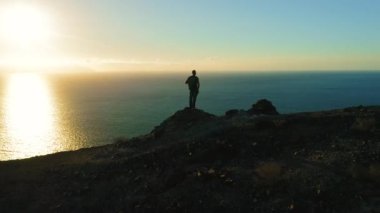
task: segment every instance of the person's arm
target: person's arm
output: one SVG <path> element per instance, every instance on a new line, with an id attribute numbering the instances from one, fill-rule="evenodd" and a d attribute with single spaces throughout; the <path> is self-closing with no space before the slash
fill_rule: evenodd
<path id="1" fill-rule="evenodd" d="M 186 79 L 185 84 L 188 84 L 189 78 L 187 78 L 187 81 Z"/>
<path id="2" fill-rule="evenodd" d="M 197 79 L 197 87 L 198 91 L 200 87 L 200 82 L 198 77 Z"/>

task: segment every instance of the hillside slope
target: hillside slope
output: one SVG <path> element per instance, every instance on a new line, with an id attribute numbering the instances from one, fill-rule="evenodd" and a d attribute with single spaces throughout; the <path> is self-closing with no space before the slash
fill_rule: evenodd
<path id="1" fill-rule="evenodd" d="M 0 212 L 48 211 L 71 212 L 79 211 L 136 212 L 342 212 L 380 212 L 380 107 L 355 107 L 345 109 L 319 112 L 301 113 L 285 115 L 259 115 L 250 111 L 231 111 L 225 116 L 217 116 L 198 110 L 181 109 L 146 135 L 106 146 L 56 154 L 17 161 L 0 162 Z"/>

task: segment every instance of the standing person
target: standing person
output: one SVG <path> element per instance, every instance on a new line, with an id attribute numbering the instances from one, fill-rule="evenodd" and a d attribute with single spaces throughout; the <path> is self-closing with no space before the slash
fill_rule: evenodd
<path id="1" fill-rule="evenodd" d="M 196 99 L 199 92 L 200 82 L 199 84 L 199 79 L 196 75 L 196 70 L 193 70 L 192 72 L 192 76 L 188 77 L 185 83 L 188 84 L 188 87 L 190 91 L 189 102 L 189 106 L 191 109 L 195 109 Z"/>

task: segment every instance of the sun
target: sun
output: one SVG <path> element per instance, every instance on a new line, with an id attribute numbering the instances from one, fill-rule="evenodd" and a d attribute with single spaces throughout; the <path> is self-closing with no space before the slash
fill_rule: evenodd
<path id="1" fill-rule="evenodd" d="M 31 5 L 17 4 L 2 9 L 0 15 L 1 33 L 4 40 L 6 40 L 7 44 L 14 47 L 18 47 L 27 48 L 45 43 L 50 39 L 52 31 L 51 30 L 51 25 L 49 17 L 44 11 L 37 7 Z"/>
<path id="2" fill-rule="evenodd" d="M 0 6 L 0 66 L 1 70 L 10 71 L 16 71 L 27 72 L 36 71 L 40 72 L 54 64 L 52 59 L 57 58 L 56 43 L 55 36 L 57 33 L 54 22 L 49 9 L 37 4 L 17 3 L 6 5 Z"/>

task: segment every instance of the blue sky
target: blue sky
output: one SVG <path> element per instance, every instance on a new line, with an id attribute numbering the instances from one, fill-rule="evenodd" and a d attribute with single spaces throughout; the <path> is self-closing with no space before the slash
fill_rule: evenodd
<path id="1" fill-rule="evenodd" d="M 93 68 L 108 70 L 183 70 L 195 68 L 206 70 L 251 70 L 255 71 L 290 70 L 380 70 L 380 2 L 375 0 L 301 0 L 237 0 L 233 1 L 221 0 L 142 0 L 138 1 L 126 0 L 38 0 L 34 1 L 23 1 L 44 7 L 55 21 L 55 28 L 58 34 L 55 46 L 61 54 L 74 60 L 84 61 Z"/>

